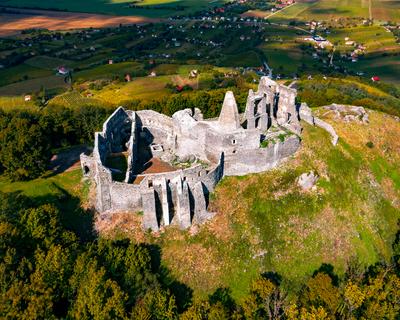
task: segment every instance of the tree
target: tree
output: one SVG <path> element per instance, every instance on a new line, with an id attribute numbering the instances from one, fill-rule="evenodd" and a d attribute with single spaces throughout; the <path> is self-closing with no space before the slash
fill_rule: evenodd
<path id="1" fill-rule="evenodd" d="M 340 301 L 340 294 L 339 289 L 332 284 L 332 280 L 330 276 L 323 272 L 319 272 L 312 278 L 311 278 L 306 282 L 305 287 L 301 296 L 302 297 L 303 305 L 307 306 L 312 305 L 318 308 L 320 306 L 327 310 L 331 315 L 336 314 L 335 313 Z"/>
<path id="2" fill-rule="evenodd" d="M 3 124 L 4 126 L 0 133 L 0 162 L 5 169 L 5 173 L 13 180 L 24 180 L 36 178 L 44 172 L 49 161 L 50 155 L 50 145 L 48 139 L 34 117 L 25 114 L 21 114 L 11 118 L 8 124 Z"/>
<path id="3" fill-rule="evenodd" d="M 126 319 L 126 314 L 124 305 L 127 299 L 127 295 L 123 292 L 117 283 L 107 277 L 105 268 L 101 267 L 99 268 L 96 261 L 90 261 L 88 265 L 84 266 L 84 271 L 75 279 L 77 287 L 76 298 L 74 299 L 72 307 L 70 311 L 70 316 L 77 319 L 93 319 L 97 320 L 108 319 Z"/>

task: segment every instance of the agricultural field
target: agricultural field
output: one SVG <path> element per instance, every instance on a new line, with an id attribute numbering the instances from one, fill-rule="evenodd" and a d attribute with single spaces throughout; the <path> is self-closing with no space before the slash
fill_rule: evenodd
<path id="1" fill-rule="evenodd" d="M 32 67 L 44 69 L 54 71 L 59 67 L 62 66 L 67 66 L 72 63 L 71 62 L 71 61 L 63 59 L 41 55 L 43 56 L 37 56 L 32 58 L 25 61 L 25 64 L 30 66 Z"/>
<path id="2" fill-rule="evenodd" d="M 55 105 L 69 107 L 73 108 L 74 107 L 84 105 L 94 105 L 100 107 L 104 106 L 108 106 L 109 104 L 101 100 L 89 97 L 86 97 L 76 91 L 70 91 L 72 92 L 67 92 L 59 95 L 49 100 L 49 106 Z"/>
<path id="3" fill-rule="evenodd" d="M 122 62 L 124 63 L 109 64 L 103 65 L 82 71 L 74 73 L 75 80 L 79 81 L 83 81 L 98 80 L 107 79 L 111 80 L 117 77 L 123 78 L 126 74 L 130 74 L 133 77 L 138 76 L 142 76 L 144 73 L 143 67 L 140 63 L 134 62 Z"/>
<path id="4" fill-rule="evenodd" d="M 4 6 L 35 9 L 42 9 L 63 11 L 70 12 L 76 12 L 93 13 L 123 16 L 138 16 L 152 18 L 166 18 L 170 16 L 181 15 L 205 9 L 211 6 L 215 6 L 224 3 L 224 0 L 218 0 L 214 1 L 206 0 L 146 0 L 139 2 L 135 6 L 131 6 L 132 1 L 122 0 L 112 0 L 108 1 L 98 0 L 88 0 L 83 2 L 78 0 L 61 0 L 56 2 L 49 0 L 42 1 L 30 0 L 0 0 L 0 5 Z"/>
<path id="5" fill-rule="evenodd" d="M 317 0 L 315 1 L 298 1 L 298 3 L 270 17 L 270 20 L 274 22 L 281 22 L 293 20 L 306 21 L 314 20 L 319 21 L 327 21 L 342 18 L 372 18 L 378 21 L 400 21 L 400 5 L 398 1 L 382 0 L 371 0 L 371 8 L 369 0 Z"/>
<path id="6" fill-rule="evenodd" d="M 116 27 L 122 24 L 132 24 L 156 22 L 161 20 L 157 18 L 151 18 L 139 16 L 115 16 L 103 14 L 97 14 L 79 13 L 60 11 L 37 10 L 23 9 L 16 9 L 8 9 L 8 12 L 0 12 L 0 18 L 3 22 L 0 26 L 0 36 L 12 36 L 17 35 L 27 29 L 65 30 L 89 28 L 97 28 Z"/>
<path id="7" fill-rule="evenodd" d="M 392 21 L 392 22 L 396 21 L 400 21 L 400 3 L 399 1 L 387 0 L 372 0 L 372 16 L 375 20 L 382 21 Z"/>
<path id="8" fill-rule="evenodd" d="M 0 69 L 0 87 L 5 85 L 30 79 L 33 79 L 47 77 L 55 73 L 45 69 L 32 66 L 24 63 L 7 69 Z"/>
<path id="9" fill-rule="evenodd" d="M 65 82 L 63 77 L 55 75 L 44 77 L 18 82 L 4 86 L 0 87 L 0 96 L 14 96 L 23 95 L 28 93 L 39 92 L 42 88 L 49 89 L 62 89 L 62 88 L 66 89 L 68 86 Z"/>
<path id="10" fill-rule="evenodd" d="M 0 109 L 5 111 L 9 111 L 17 109 L 29 109 L 36 110 L 39 108 L 31 101 L 28 102 L 24 101 L 24 97 L 22 95 L 20 96 L 1 96 L 0 99 Z"/>
<path id="11" fill-rule="evenodd" d="M 312 73 L 316 71 L 320 65 L 317 61 L 313 60 L 311 56 L 302 52 L 299 47 L 293 44 L 277 44 L 273 45 L 268 45 L 260 46 L 265 55 L 267 59 L 269 66 L 273 69 L 275 74 L 283 74 L 288 77 L 293 76 L 294 74 L 307 72 L 307 71 Z"/>
<path id="12" fill-rule="evenodd" d="M 354 50 L 354 46 L 348 45 L 346 47 L 346 37 L 349 41 L 353 41 L 366 47 L 366 53 L 377 52 L 381 52 L 400 51 L 400 45 L 396 41 L 394 35 L 383 27 L 379 26 L 357 26 L 359 27 L 347 28 L 331 29 L 330 33 L 327 37 L 329 41 L 333 43 L 338 51 L 345 51 Z"/>
<path id="13" fill-rule="evenodd" d="M 206 89 L 209 82 L 210 76 L 212 79 L 212 72 L 200 72 L 198 78 L 194 79 L 189 79 L 189 71 L 196 68 L 198 66 L 182 66 L 178 67 L 175 65 L 162 65 L 154 70 L 159 70 L 161 74 L 155 77 L 138 77 L 127 83 L 111 84 L 98 91 L 94 90 L 91 90 L 94 99 L 97 99 L 109 104 L 118 105 L 134 100 L 148 101 L 161 98 L 170 95 L 171 91 L 166 87 L 169 83 L 174 86 L 183 86 L 187 85 L 192 87 L 195 89 Z"/>
<path id="14" fill-rule="evenodd" d="M 356 63 L 348 61 L 340 64 L 345 66 L 348 70 L 359 73 L 363 73 L 369 78 L 376 75 L 382 79 L 389 82 L 399 84 L 399 60 L 400 46 L 393 34 L 383 27 L 375 25 L 373 26 L 361 26 L 349 28 L 330 29 L 330 33 L 327 37 L 335 46 L 337 52 L 345 53 L 349 54 L 356 49 L 356 45 L 346 45 L 346 40 L 355 42 L 355 44 L 364 46 L 365 50 Z"/>
<path id="15" fill-rule="evenodd" d="M 356 64 L 348 63 L 347 67 L 351 70 L 358 72 L 363 72 L 367 77 L 378 76 L 383 80 L 395 84 L 400 85 L 400 55 L 386 56 L 381 55 L 379 56 L 366 57 L 360 60 Z"/>

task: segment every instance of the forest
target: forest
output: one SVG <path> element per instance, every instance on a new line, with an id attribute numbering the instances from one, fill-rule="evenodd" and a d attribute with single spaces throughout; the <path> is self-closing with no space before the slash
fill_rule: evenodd
<path id="1" fill-rule="evenodd" d="M 323 264 L 303 285 L 300 292 L 288 292 L 281 284 L 282 278 L 276 273 L 261 274 L 252 284 L 247 297 L 241 301 L 235 301 L 231 298 L 229 288 L 219 288 L 205 300 L 193 299 L 191 289 L 175 280 L 160 263 L 160 248 L 153 245 L 137 244 L 129 240 L 109 240 L 98 238 L 92 228 L 92 215 L 79 207 L 64 206 L 70 195 L 54 199 L 29 199 L 19 193 L 7 194 L 1 193 L 0 198 L 0 316 L 7 319 L 210 319 L 398 319 L 400 305 L 400 231 L 393 244 L 393 257 L 391 263 L 380 263 L 364 269 L 355 259 L 349 262 L 345 275 L 339 278 L 330 265 Z M 72 214 L 80 219 L 79 223 L 74 224 L 68 219 Z"/>

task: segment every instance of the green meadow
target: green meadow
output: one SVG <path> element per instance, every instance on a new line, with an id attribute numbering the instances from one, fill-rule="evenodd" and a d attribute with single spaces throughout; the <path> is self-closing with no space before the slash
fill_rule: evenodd
<path id="1" fill-rule="evenodd" d="M 291 20 L 311 21 L 309 20 L 326 21 L 343 18 L 369 18 L 370 16 L 369 0 L 318 0 L 316 1 L 299 1 L 293 6 L 271 17 L 270 20 L 276 22 L 283 22 Z M 400 21 L 400 4 L 398 1 L 372 0 L 371 13 L 373 19 L 380 21 Z"/>

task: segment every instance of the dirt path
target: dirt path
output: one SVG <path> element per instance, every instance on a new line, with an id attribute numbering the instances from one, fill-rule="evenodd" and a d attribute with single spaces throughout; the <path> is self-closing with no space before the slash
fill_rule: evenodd
<path id="1" fill-rule="evenodd" d="M 5 12 L 0 12 L 0 36 L 8 36 L 17 34 L 26 29 L 37 28 L 43 28 L 51 30 L 63 30 L 87 28 L 97 28 L 117 26 L 121 24 L 137 24 L 161 21 L 161 19 L 154 19 L 137 16 L 112 16 L 96 14 L 77 13 L 41 10 L 15 9 L 10 8 Z"/>
<path id="2" fill-rule="evenodd" d="M 284 11 L 293 6 L 297 4 L 296 2 L 294 3 L 293 3 L 290 5 L 285 7 L 280 10 L 278 10 L 265 17 L 265 19 L 268 19 L 273 16 Z"/>

